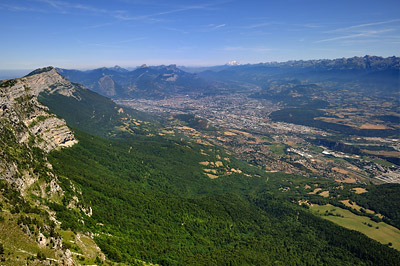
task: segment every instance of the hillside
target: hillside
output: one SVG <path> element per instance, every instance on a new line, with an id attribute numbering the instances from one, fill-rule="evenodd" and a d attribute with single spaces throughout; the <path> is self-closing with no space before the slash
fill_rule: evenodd
<path id="1" fill-rule="evenodd" d="M 1 134 L 2 155 L 2 179 L 1 202 L 3 211 L 0 225 L 13 231 L 13 237 L 21 239 L 21 243 L 16 245 L 5 235 L 0 236 L 5 251 L 2 257 L 8 265 L 30 263 L 40 265 L 45 259 L 58 263 L 91 265 L 105 263 L 121 263 L 135 265 L 150 263 L 162 265 L 277 265 L 396 265 L 400 259 L 400 252 L 369 238 L 358 232 L 348 230 L 313 214 L 301 202 L 305 200 L 318 204 L 338 202 L 333 198 L 327 198 L 309 193 L 311 186 L 319 186 L 339 193 L 336 183 L 319 178 L 307 178 L 279 173 L 269 173 L 238 159 L 228 151 L 214 144 L 198 142 L 196 138 L 186 137 L 177 131 L 164 128 L 160 120 L 141 112 L 117 105 L 108 99 L 80 85 L 69 82 L 52 67 L 34 71 L 24 78 L 6 81 L 0 84 L 2 95 L 1 129 L 8 134 Z M 375 210 L 385 212 L 393 223 L 398 223 L 397 212 L 391 213 L 375 202 L 372 195 L 359 204 L 371 204 Z M 352 186 L 342 188 L 344 197 L 350 197 Z M 54 118 L 56 123 L 48 125 L 46 121 Z M 22 187 L 15 187 L 12 183 L 22 183 Z M 6 171 L 14 166 L 15 172 Z"/>

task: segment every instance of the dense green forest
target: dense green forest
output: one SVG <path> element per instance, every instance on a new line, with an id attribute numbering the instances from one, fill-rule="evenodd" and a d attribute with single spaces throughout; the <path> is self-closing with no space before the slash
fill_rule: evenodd
<path id="1" fill-rule="evenodd" d="M 379 186 L 367 186 L 368 193 L 357 194 L 353 194 L 349 197 L 360 205 L 367 209 L 370 209 L 378 213 L 380 213 L 384 216 L 383 220 L 386 222 L 391 224 L 400 229 L 400 184 L 384 184 Z"/>
<path id="2" fill-rule="evenodd" d="M 232 175 L 213 180 L 202 174 L 198 162 L 204 159 L 194 147 L 183 147 L 169 140 L 133 139 L 122 141 L 108 140 L 76 130 L 76 135 L 80 142 L 72 148 L 51 152 L 50 160 L 59 176 L 71 179 L 82 192 L 82 205 L 93 207 L 93 217 L 84 217 L 84 224 L 78 222 L 79 213 L 74 213 L 60 205 L 53 204 L 63 227 L 78 230 L 89 230 L 97 233 L 96 240 L 104 252 L 113 260 L 134 263 L 138 259 L 164 265 L 205 265 L 209 264 L 244 265 L 268 265 L 272 264 L 293 265 L 396 265 L 400 258 L 398 252 L 369 239 L 360 233 L 349 231 L 312 215 L 305 209 L 290 202 L 290 198 L 278 196 L 277 186 L 279 179 L 291 177 L 276 175 L 252 178 L 241 175 Z"/>
<path id="3" fill-rule="evenodd" d="M 124 112 L 119 112 L 118 106 L 96 94 L 77 88 L 76 98 L 52 94 L 41 94 L 39 99 L 49 107 L 51 111 L 66 119 L 67 123 L 74 128 L 75 136 L 80 142 L 72 147 L 50 152 L 49 159 L 55 172 L 59 177 L 66 196 L 62 203 L 48 203 L 56 212 L 62 228 L 94 233 L 95 241 L 112 261 L 138 264 L 138 260 L 165 265 L 396 265 L 400 258 L 399 252 L 368 238 L 360 233 L 345 229 L 311 214 L 307 209 L 297 204 L 298 195 L 280 192 L 282 185 L 298 183 L 299 177 L 276 173 L 268 174 L 237 159 L 215 146 L 206 146 L 194 143 L 182 136 L 166 137 L 153 134 L 160 126 L 158 121 L 142 113 L 124 108 Z M 93 216 L 88 216 L 79 211 L 66 208 L 74 196 L 78 196 L 78 207 L 93 208 Z M 216 162 L 221 161 L 215 169 L 218 178 L 212 179 L 208 177 L 201 162 Z M 232 168 L 241 169 L 242 173 L 226 171 Z M 82 193 L 76 193 L 69 185 L 72 180 L 76 190 Z M 146 121 L 138 125 L 130 121 Z"/>

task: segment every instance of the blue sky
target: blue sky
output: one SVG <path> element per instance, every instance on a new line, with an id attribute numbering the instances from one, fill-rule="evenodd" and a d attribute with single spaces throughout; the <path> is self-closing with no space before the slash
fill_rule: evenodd
<path id="1" fill-rule="evenodd" d="M 118 65 L 126 67 L 144 64 L 213 65 L 224 64 L 233 59 L 241 63 L 250 63 L 307 59 L 332 58 L 372 55 L 387 56 L 400 56 L 400 1 L 371 0 L 306 0 L 256 1 L 224 0 L 202 1 L 113 0 L 80 1 L 70 0 L 0 0 L 0 29 L 1 33 L 0 50 L 0 69 L 29 69 L 50 65 L 69 68 L 88 68 Z"/>

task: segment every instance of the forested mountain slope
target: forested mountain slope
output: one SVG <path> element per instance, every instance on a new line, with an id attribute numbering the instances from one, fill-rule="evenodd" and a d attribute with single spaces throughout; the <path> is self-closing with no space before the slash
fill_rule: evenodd
<path id="1" fill-rule="evenodd" d="M 109 100 L 78 85 L 70 83 L 51 68 L 36 71 L 26 78 L 37 78 L 36 94 L 32 98 L 38 106 L 48 106 L 47 116 L 63 117 L 77 142 L 71 147 L 54 149 L 47 155 L 41 147 L 31 148 L 41 155 L 31 154 L 31 161 L 36 162 L 43 158 L 46 170 L 37 172 L 34 167 L 28 167 L 38 178 L 56 182 L 63 194 L 57 197 L 40 197 L 32 193 L 22 194 L 22 198 L 30 201 L 32 206 L 41 206 L 57 221 L 52 228 L 61 239 L 62 247 L 76 263 L 86 264 L 103 263 L 105 255 L 110 261 L 131 264 L 155 263 L 162 265 L 379 265 L 397 265 L 400 260 L 400 252 L 356 232 L 345 229 L 316 216 L 297 202 L 302 195 L 295 187 L 305 186 L 303 178 L 279 173 L 271 174 L 238 160 L 217 146 L 200 144 L 179 134 L 165 135 L 161 124 L 154 118 L 134 110 L 119 107 Z M 2 139 L 3 154 L 15 155 L 25 144 L 15 140 L 15 127 L 10 126 L 8 142 Z M 26 215 L 34 217 L 24 207 L 10 216 L 5 215 L 8 224 L 16 226 L 14 220 Z M 8 210 L 14 207 L 6 199 L 10 190 L 3 189 L 1 193 L 3 205 Z M 21 80 L 3 82 L 0 86 L 9 90 Z M 61 263 L 49 245 L 46 255 Z M 4 237 L 2 241 L 6 251 L 11 251 L 11 243 Z M 94 240 L 101 249 L 101 253 L 94 243 L 84 246 L 80 243 Z M 294 185 L 291 193 L 283 193 L 282 188 Z M 36 238 L 23 233 L 35 245 Z M 28 108 L 22 111 L 26 116 L 33 110 Z M 4 254 L 5 261 L 11 261 L 11 255 Z M 40 83 L 44 76 L 48 82 Z M 28 132 L 29 124 L 23 129 Z M 40 263 L 38 255 L 35 261 Z"/>

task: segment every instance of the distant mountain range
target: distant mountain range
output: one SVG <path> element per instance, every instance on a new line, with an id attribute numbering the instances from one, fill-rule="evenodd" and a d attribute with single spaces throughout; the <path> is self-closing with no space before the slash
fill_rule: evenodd
<path id="1" fill-rule="evenodd" d="M 105 96 L 113 98 L 137 98 L 165 98 L 173 94 L 201 93 L 209 91 L 214 89 L 214 85 L 195 74 L 185 72 L 175 66 L 177 65 L 147 67 L 147 65 L 144 65 L 131 71 L 117 66 L 110 68 L 101 68 L 84 71 L 76 70 L 58 69 L 58 72 L 70 80 L 74 82 L 80 83 L 88 87 L 88 88 Z"/>
<path id="2" fill-rule="evenodd" d="M 201 77 L 209 80 L 229 82 L 233 81 L 251 83 L 256 84 L 263 87 L 268 86 L 268 82 L 272 80 L 297 80 L 308 83 L 322 82 L 334 86 L 346 87 L 349 85 L 357 85 L 365 89 L 375 89 L 391 91 L 398 91 L 400 87 L 400 58 L 395 56 L 386 58 L 375 56 L 365 56 L 361 57 L 344 58 L 331 60 L 325 59 L 318 60 L 298 61 L 291 61 L 280 63 L 275 62 L 269 63 L 251 64 L 234 66 L 226 65 L 201 69 L 197 69 Z"/>
<path id="3" fill-rule="evenodd" d="M 59 73 L 73 82 L 81 83 L 90 89 L 105 96 L 113 98 L 139 98 L 158 99 L 167 98 L 172 95 L 187 94 L 204 95 L 202 94 L 219 93 L 223 87 L 224 91 L 237 89 L 240 84 L 252 84 L 260 87 L 264 90 L 268 89 L 271 81 L 284 80 L 290 80 L 302 83 L 318 83 L 327 88 L 356 88 L 367 91 L 378 90 L 383 93 L 392 93 L 398 91 L 400 87 L 400 58 L 395 56 L 386 58 L 375 56 L 344 58 L 331 60 L 325 59 L 318 60 L 294 61 L 239 65 L 235 64 L 227 64 L 222 66 L 187 68 L 174 65 L 164 66 L 151 66 L 143 65 L 135 69 L 127 69 L 117 66 L 109 68 L 101 68 L 83 71 L 79 70 L 57 69 Z"/>

